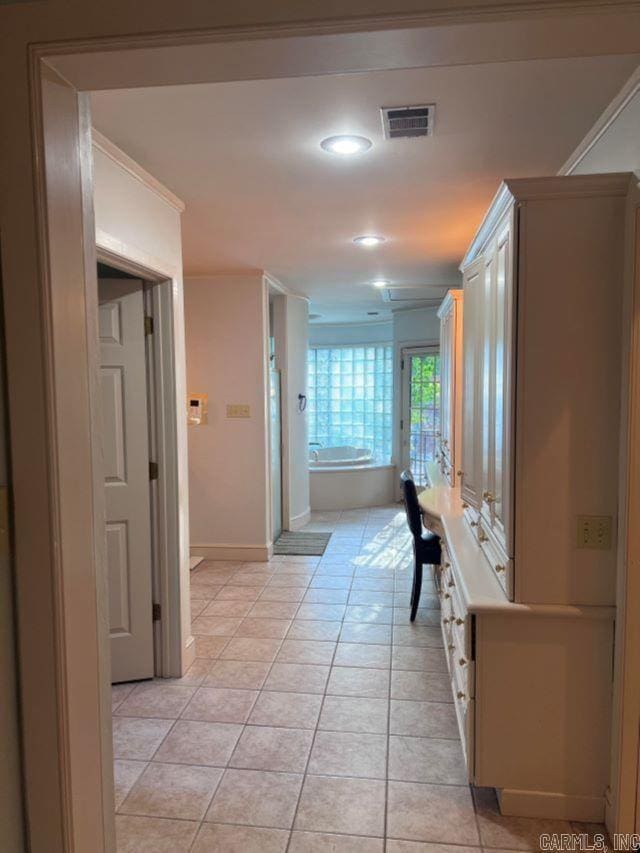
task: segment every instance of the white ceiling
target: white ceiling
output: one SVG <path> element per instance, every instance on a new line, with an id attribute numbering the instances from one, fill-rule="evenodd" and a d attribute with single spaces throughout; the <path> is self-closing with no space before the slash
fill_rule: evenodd
<path id="1" fill-rule="evenodd" d="M 94 125 L 184 200 L 183 230 L 185 275 L 264 268 L 293 291 L 310 296 L 313 310 L 326 322 L 385 318 L 392 308 L 368 282 L 379 277 L 401 285 L 430 287 L 423 295 L 438 296 L 443 286 L 458 284 L 457 266 L 502 177 L 554 174 L 639 63 L 640 55 L 540 60 L 308 77 L 98 92 L 92 95 Z M 436 103 L 435 135 L 424 139 L 384 141 L 379 114 L 380 106 Z M 336 158 L 319 149 L 321 138 L 340 133 L 364 134 L 374 142 L 372 150 L 354 159 Z M 352 237 L 366 233 L 382 233 L 388 241 L 376 250 L 353 246 Z"/>

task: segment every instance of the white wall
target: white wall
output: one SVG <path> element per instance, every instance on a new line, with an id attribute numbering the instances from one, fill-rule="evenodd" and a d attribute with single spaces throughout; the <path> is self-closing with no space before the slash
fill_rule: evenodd
<path id="1" fill-rule="evenodd" d="M 192 660 L 195 652 L 191 630 L 189 590 L 189 509 L 186 419 L 186 390 L 181 231 L 182 203 L 119 149 L 97 134 L 94 138 L 94 202 L 96 241 L 98 248 L 131 261 L 171 281 L 174 346 L 174 366 L 173 389 L 176 401 L 175 431 L 177 446 L 177 477 L 178 504 L 176 511 L 177 538 L 175 560 L 180 569 L 175 587 L 179 588 L 181 602 L 180 629 L 182 640 L 182 661 L 173 665 L 174 671 L 165 674 L 180 675 Z"/>
<path id="2" fill-rule="evenodd" d="M 267 559 L 270 543 L 269 448 L 269 425 L 267 399 L 268 324 L 268 297 L 266 281 L 260 275 L 218 275 L 200 278 L 187 278 L 185 282 L 185 311 L 187 354 L 187 376 L 189 393 L 206 393 L 208 397 L 208 423 L 188 428 L 191 544 L 191 553 L 215 559 L 233 558 L 262 560 Z M 230 404 L 250 405 L 250 417 L 245 419 L 226 418 L 226 407 Z"/>
<path id="3" fill-rule="evenodd" d="M 344 345 L 368 343 L 391 343 L 393 336 L 393 321 L 383 322 L 327 324 L 309 324 L 309 346 L 323 346 Z"/>
<path id="4" fill-rule="evenodd" d="M 283 448 L 283 529 L 297 530 L 309 521 L 310 509 L 310 492 L 308 462 L 308 422 L 306 413 L 299 410 L 298 394 L 307 394 L 307 355 L 309 342 L 308 301 L 304 298 L 288 294 L 274 296 L 274 333 L 276 345 L 276 365 L 281 371 L 281 389 Z"/>

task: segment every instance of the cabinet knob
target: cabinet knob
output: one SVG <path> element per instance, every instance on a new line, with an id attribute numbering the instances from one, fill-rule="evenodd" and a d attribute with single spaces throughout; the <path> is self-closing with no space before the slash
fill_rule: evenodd
<path id="1" fill-rule="evenodd" d="M 494 502 L 495 502 L 495 498 L 490 491 L 485 491 L 483 494 L 483 499 L 484 499 L 486 503 L 490 504 Z"/>
<path id="2" fill-rule="evenodd" d="M 466 694 L 462 691 L 458 691 L 456 695 L 458 699 L 464 699 L 466 698 Z"/>
<path id="3" fill-rule="evenodd" d="M 451 619 L 447 617 L 448 618 L 443 618 L 442 621 L 443 624 L 448 624 L 451 620 Z"/>
<path id="4" fill-rule="evenodd" d="M 471 521 L 470 524 L 471 527 L 476 527 L 478 526 L 478 522 L 476 521 Z"/>
<path id="5" fill-rule="evenodd" d="M 455 585 L 454 581 L 453 580 L 449 580 L 447 585 L 449 586 L 447 587 L 454 587 Z"/>
<path id="6" fill-rule="evenodd" d="M 458 617 L 455 621 L 457 625 L 461 625 L 464 624 L 464 620 L 462 618 Z"/>
<path id="7" fill-rule="evenodd" d="M 463 501 L 462 502 L 462 508 L 464 509 L 469 508 L 469 504 L 467 502 Z"/>
<path id="8" fill-rule="evenodd" d="M 454 650 L 455 646 L 455 645 L 451 643 L 451 644 L 448 645 L 448 649 L 451 651 Z"/>
<path id="9" fill-rule="evenodd" d="M 442 439 L 442 445 L 446 447 L 449 443 L 447 439 Z"/>
<path id="10" fill-rule="evenodd" d="M 464 473 L 461 469 L 460 469 L 456 471 L 456 475 L 459 477 L 462 477 Z"/>
<path id="11" fill-rule="evenodd" d="M 495 567 L 495 571 L 499 573 L 501 573 L 505 571 L 505 566 L 503 565 L 497 564 Z"/>
<path id="12" fill-rule="evenodd" d="M 451 566 L 450 562 L 445 562 L 444 564 L 444 568 L 447 569 L 451 567 Z"/>
<path id="13" fill-rule="evenodd" d="M 485 531 L 480 530 L 478 536 L 479 541 L 481 542 L 485 542 L 489 539 L 488 538 L 484 532 Z"/>
<path id="14" fill-rule="evenodd" d="M 466 659 L 463 657 L 462 656 L 459 660 L 459 665 L 461 666 L 465 666 L 467 663 Z"/>
<path id="15" fill-rule="evenodd" d="M 449 593 L 445 593 L 444 596 L 445 599 L 449 599 L 451 597 Z"/>

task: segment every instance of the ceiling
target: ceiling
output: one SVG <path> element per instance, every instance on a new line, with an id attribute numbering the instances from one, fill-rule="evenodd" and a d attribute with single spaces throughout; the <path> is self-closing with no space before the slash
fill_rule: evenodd
<path id="1" fill-rule="evenodd" d="M 640 61 L 638 54 L 482 64 L 100 92 L 91 94 L 94 125 L 184 200 L 183 239 L 185 276 L 264 268 L 292 291 L 308 296 L 321 323 L 388 318 L 393 307 L 369 282 L 381 277 L 422 297 L 437 299 L 446 287 L 460 283 L 456 268 L 502 178 L 555 174 Z M 384 141 L 379 107 L 436 103 L 435 134 L 426 138 Z M 341 133 L 361 134 L 373 140 L 373 148 L 354 158 L 338 158 L 319 149 L 322 138 Z M 372 250 L 354 246 L 351 238 L 369 232 L 386 236 L 386 243 Z"/>

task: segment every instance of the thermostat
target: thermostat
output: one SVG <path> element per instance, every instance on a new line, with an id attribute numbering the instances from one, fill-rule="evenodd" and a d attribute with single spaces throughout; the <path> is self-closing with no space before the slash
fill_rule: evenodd
<path id="1" fill-rule="evenodd" d="M 208 394 L 190 394 L 187 399 L 188 407 L 188 424 L 194 426 L 206 423 L 206 419 L 208 398 Z"/>

